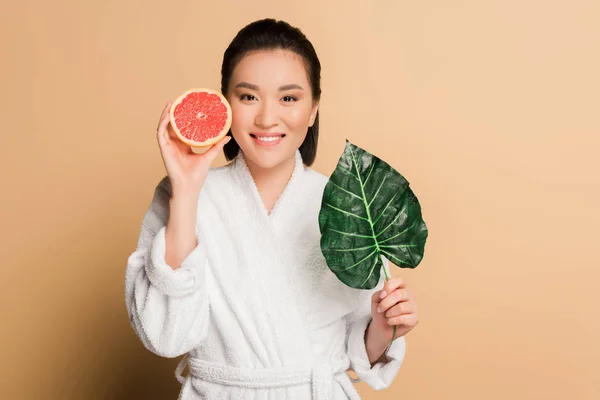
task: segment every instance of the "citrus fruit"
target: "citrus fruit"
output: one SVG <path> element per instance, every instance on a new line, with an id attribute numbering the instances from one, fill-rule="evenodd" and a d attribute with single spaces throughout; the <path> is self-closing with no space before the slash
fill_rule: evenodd
<path id="1" fill-rule="evenodd" d="M 170 109 L 170 119 L 171 125 L 178 138 L 183 142 L 191 146 L 192 150 L 197 153 L 202 153 L 214 144 L 218 142 L 226 135 L 230 128 L 232 120 L 231 106 L 221 93 L 211 89 L 197 88 L 185 92 L 174 101 Z"/>

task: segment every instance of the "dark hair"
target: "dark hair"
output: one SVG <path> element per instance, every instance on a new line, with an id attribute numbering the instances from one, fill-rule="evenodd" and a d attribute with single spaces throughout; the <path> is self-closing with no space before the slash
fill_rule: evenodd
<path id="1" fill-rule="evenodd" d="M 315 50 L 312 44 L 300 30 L 283 21 L 278 21 L 274 19 L 263 19 L 251 23 L 240 30 L 228 47 L 224 54 L 221 72 L 221 92 L 226 95 L 234 68 L 248 53 L 261 50 L 286 50 L 291 51 L 301 56 L 304 62 L 312 92 L 312 96 L 315 101 L 319 100 L 321 95 L 320 78 L 321 66 Z M 307 166 L 312 165 L 316 156 L 318 137 L 319 114 L 318 110 L 313 126 L 308 128 L 307 136 L 299 148 L 303 162 Z M 241 148 L 233 138 L 225 145 L 224 150 L 225 156 L 228 161 L 236 157 Z M 227 135 L 232 136 L 231 129 Z"/>

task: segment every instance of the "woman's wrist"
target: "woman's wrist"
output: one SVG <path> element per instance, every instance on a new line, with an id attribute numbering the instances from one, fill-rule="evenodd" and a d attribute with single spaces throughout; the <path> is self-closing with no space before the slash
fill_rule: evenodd
<path id="1" fill-rule="evenodd" d="M 374 326 L 371 321 L 368 326 L 365 332 L 365 346 L 368 358 L 372 366 L 384 358 L 384 354 L 390 342 L 391 338 L 386 338 L 382 337 Z"/>

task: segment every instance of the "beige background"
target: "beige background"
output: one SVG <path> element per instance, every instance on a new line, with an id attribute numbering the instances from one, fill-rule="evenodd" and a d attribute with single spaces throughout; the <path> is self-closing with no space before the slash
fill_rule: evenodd
<path id="1" fill-rule="evenodd" d="M 408 178 L 421 202 L 430 234 L 423 263 L 414 271 L 396 270 L 417 294 L 422 321 L 408 337 L 408 354 L 392 389 L 376 393 L 362 383 L 357 386 L 365 399 L 600 399 L 600 322 L 598 233 L 600 190 L 598 153 L 600 149 L 600 3 L 596 1 L 377 1 L 279 2 L 33 1 L 3 3 L 0 23 L 2 41 L 1 168 L 2 173 L 0 309 L 0 399 L 175 399 L 179 386 L 172 374 L 178 360 L 161 358 L 145 350 L 129 326 L 124 301 L 124 271 L 128 255 L 134 250 L 142 217 L 164 170 L 154 135 L 156 123 L 166 101 L 195 85 L 218 88 L 222 53 L 237 31 L 250 21 L 272 15 L 302 28 L 315 45 L 323 65 L 322 132 L 315 170 L 330 175 L 347 138 L 388 161 Z"/>

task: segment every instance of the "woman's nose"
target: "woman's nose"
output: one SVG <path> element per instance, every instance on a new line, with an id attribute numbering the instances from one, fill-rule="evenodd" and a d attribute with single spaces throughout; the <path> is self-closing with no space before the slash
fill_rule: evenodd
<path id="1" fill-rule="evenodd" d="M 278 118 L 277 114 L 276 105 L 271 102 L 263 102 L 260 108 L 258 113 L 255 118 L 255 125 L 263 129 L 267 129 L 274 126 L 278 125 Z"/>

